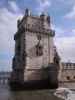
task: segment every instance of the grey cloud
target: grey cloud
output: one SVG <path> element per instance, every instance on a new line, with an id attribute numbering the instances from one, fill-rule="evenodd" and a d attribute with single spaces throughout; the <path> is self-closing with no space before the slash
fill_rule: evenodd
<path id="1" fill-rule="evenodd" d="M 17 29 L 16 24 L 18 18 L 22 17 L 22 14 L 15 14 L 17 13 L 14 14 L 11 12 L 7 10 L 9 9 L 5 8 L 0 8 L 0 54 L 1 52 L 6 53 L 7 51 L 8 55 L 12 54 L 10 55 L 14 55 L 14 42 L 13 38 L 14 34 L 15 33 Z M 5 67 L 6 70 L 8 66 L 8 70 L 11 63 L 12 58 L 10 58 L 10 62 L 8 59 L 8 61 L 4 60 L 4 61 L 0 59 L 0 68 L 1 67 L 3 67 L 4 66 Z M 3 65 L 3 66 L 2 66 L 1 65 Z"/>

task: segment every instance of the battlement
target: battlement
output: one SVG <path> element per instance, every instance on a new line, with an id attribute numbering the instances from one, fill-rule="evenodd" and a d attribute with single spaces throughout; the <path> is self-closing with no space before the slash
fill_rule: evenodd
<path id="1" fill-rule="evenodd" d="M 36 16 L 32 15 L 30 10 L 28 8 L 27 10 L 26 8 L 25 13 L 22 19 L 23 20 L 18 20 L 17 23 L 17 28 L 20 28 L 22 26 L 26 26 L 30 25 L 40 28 L 50 29 L 50 16 L 43 13 L 39 16 Z"/>

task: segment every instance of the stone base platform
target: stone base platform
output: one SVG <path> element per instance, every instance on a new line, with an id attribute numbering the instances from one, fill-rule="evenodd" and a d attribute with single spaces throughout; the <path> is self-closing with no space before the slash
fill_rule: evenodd
<path id="1" fill-rule="evenodd" d="M 23 83 L 18 82 L 14 81 L 16 82 L 12 82 L 10 81 L 9 83 L 11 91 L 12 90 L 31 90 L 44 89 L 54 89 L 58 88 L 58 83 L 50 83 L 49 80 L 34 80 L 30 81 L 27 81 Z"/>
<path id="2" fill-rule="evenodd" d="M 58 77 L 57 79 L 58 75 L 58 67 L 57 66 L 53 64 L 49 64 L 46 68 L 40 69 L 39 70 L 39 74 L 38 72 L 37 74 L 38 70 L 33 71 L 36 73 L 34 73 L 30 72 L 33 74 L 28 75 L 28 80 L 22 80 L 24 81 L 20 80 L 15 80 L 11 78 L 11 80 L 9 82 L 11 89 L 16 90 L 22 90 L 20 89 L 24 90 L 22 89 L 26 90 L 39 89 L 54 89 L 58 88 Z M 30 75 L 30 80 L 29 78 Z"/>

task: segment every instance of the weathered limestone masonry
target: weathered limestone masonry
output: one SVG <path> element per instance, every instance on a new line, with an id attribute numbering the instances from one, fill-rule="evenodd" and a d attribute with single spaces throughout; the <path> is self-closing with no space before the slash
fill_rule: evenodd
<path id="1" fill-rule="evenodd" d="M 67 62 L 62 62 L 60 67 L 62 68 L 59 70 L 62 72 L 58 75 L 60 75 L 59 82 L 59 86 L 66 87 L 71 89 L 75 89 L 75 63 Z"/>
<path id="2" fill-rule="evenodd" d="M 41 80 L 43 77 L 43 79 L 47 77 L 46 75 L 48 74 L 43 74 L 43 70 L 40 70 L 47 67 L 49 63 L 50 64 L 55 63 L 57 62 L 58 64 L 58 60 L 55 59 L 57 58 L 55 58 L 57 54 L 55 50 L 53 39 L 53 38 L 55 35 L 55 33 L 51 28 L 50 16 L 43 14 L 42 14 L 39 16 L 32 16 L 30 11 L 27 9 L 26 9 L 24 17 L 23 16 L 22 20 L 18 20 L 17 23 L 17 27 L 18 29 L 14 37 L 15 43 L 15 55 L 13 59 L 13 65 L 12 80 L 17 80 L 21 82 L 35 80 Z M 57 71 L 56 70 L 55 75 L 56 75 L 57 75 Z M 53 76 L 55 77 L 57 76 L 55 76 Z"/>

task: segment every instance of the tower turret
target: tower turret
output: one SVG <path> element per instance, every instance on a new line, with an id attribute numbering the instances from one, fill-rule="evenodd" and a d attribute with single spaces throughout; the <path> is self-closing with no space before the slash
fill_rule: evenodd
<path id="1" fill-rule="evenodd" d="M 45 28 L 50 29 L 51 25 L 50 24 L 50 16 L 48 14 L 42 13 L 40 16 L 40 18 L 42 22 L 43 28 Z"/>
<path id="2" fill-rule="evenodd" d="M 27 8 L 25 11 L 25 16 L 31 16 L 31 11 Z"/>

